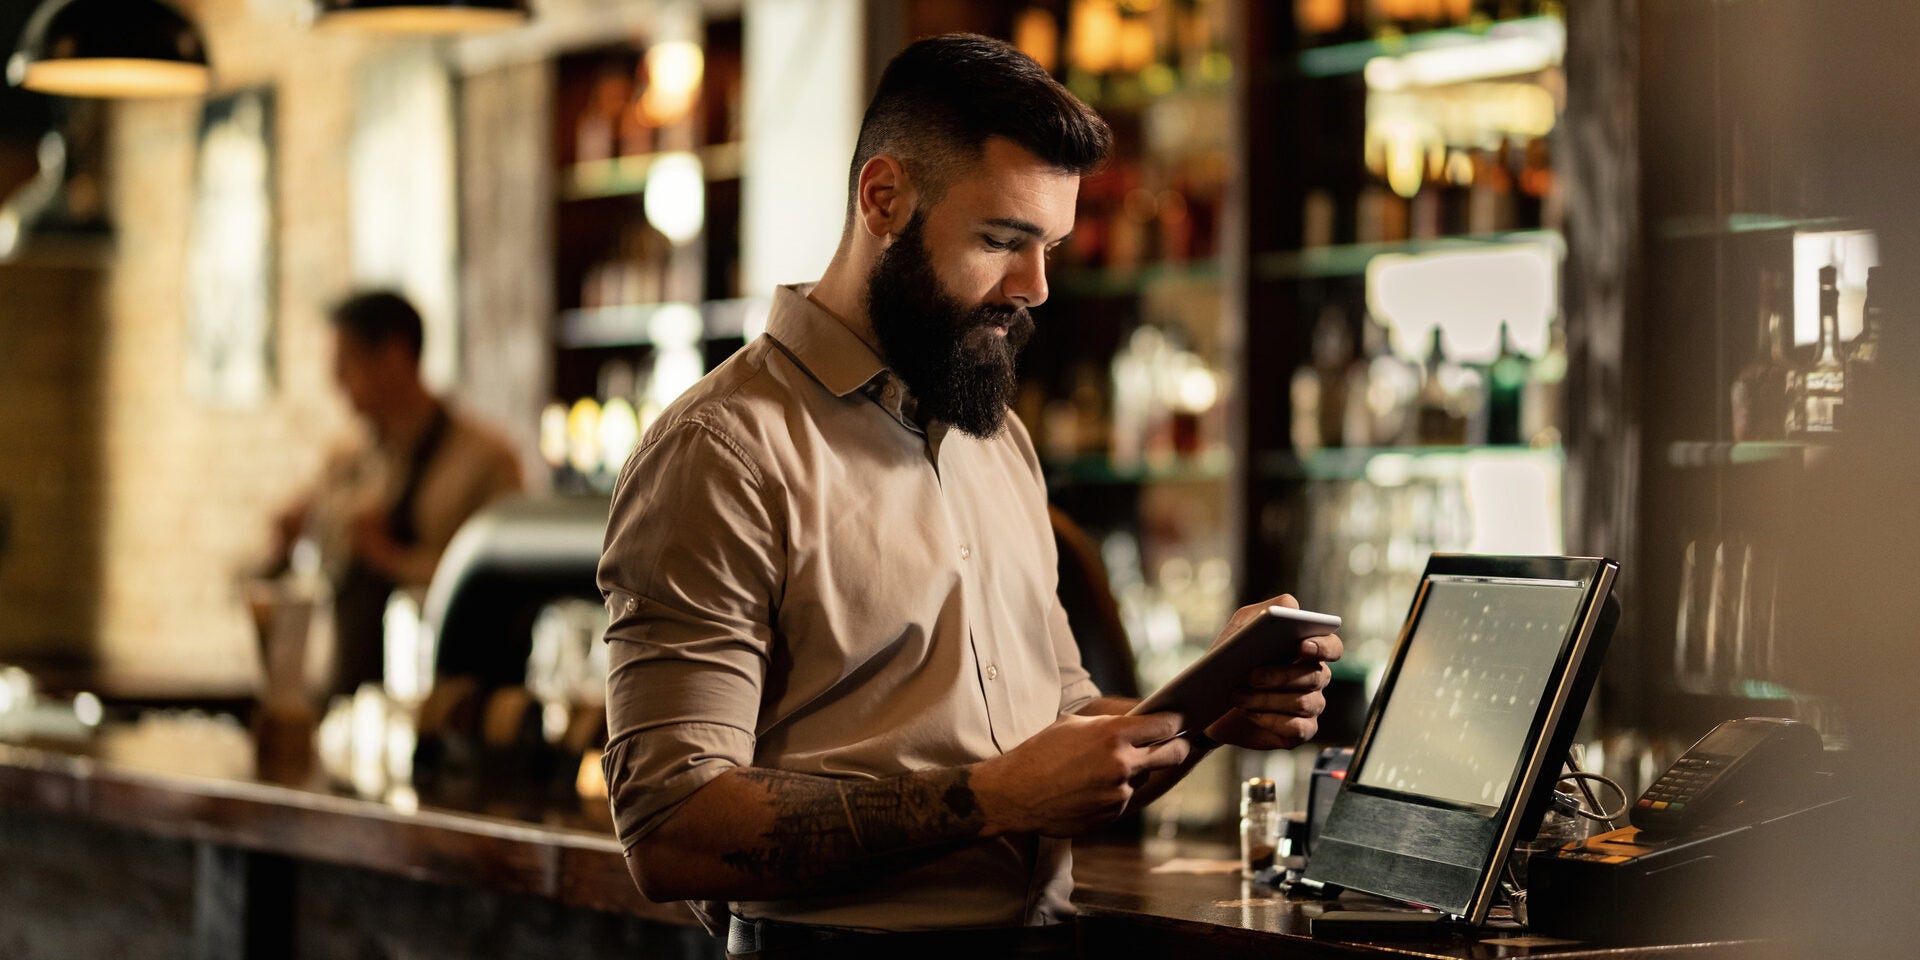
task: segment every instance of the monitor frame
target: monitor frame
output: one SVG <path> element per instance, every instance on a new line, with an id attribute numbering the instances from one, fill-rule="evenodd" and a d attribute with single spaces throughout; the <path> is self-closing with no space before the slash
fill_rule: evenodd
<path id="1" fill-rule="evenodd" d="M 1499 879 L 1516 839 L 1537 830 L 1590 695 L 1620 611 L 1612 592 L 1620 566 L 1609 558 L 1433 554 L 1424 571 L 1352 757 L 1349 776 L 1343 781 L 1304 871 L 1307 881 L 1357 890 L 1445 911 L 1476 925 L 1484 923 L 1497 895 Z M 1360 782 L 1381 720 L 1403 668 L 1435 577 L 1578 583 L 1582 593 L 1516 762 L 1519 771 L 1497 808 L 1450 801 Z"/>

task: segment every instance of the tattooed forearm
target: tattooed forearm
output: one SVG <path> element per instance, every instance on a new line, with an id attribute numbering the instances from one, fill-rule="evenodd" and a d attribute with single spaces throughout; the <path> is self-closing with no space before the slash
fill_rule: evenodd
<path id="1" fill-rule="evenodd" d="M 769 769 L 743 768 L 734 773 L 764 789 L 774 818 L 755 846 L 721 855 L 724 863 L 757 879 L 813 884 L 882 874 L 906 866 L 949 845 L 976 838 L 985 823 L 963 768 L 921 772 L 877 781 L 836 779 Z"/>

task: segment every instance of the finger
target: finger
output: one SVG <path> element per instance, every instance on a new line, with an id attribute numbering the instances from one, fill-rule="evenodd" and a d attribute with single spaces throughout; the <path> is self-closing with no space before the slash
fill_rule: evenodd
<path id="1" fill-rule="evenodd" d="M 1303 641 L 1300 648 L 1300 659 L 1312 659 L 1330 662 L 1339 660 L 1344 652 L 1344 644 L 1338 636 L 1331 634 L 1309 638 Z"/>
<path id="2" fill-rule="evenodd" d="M 1138 746 L 1157 743 L 1174 737 L 1185 729 L 1185 718 L 1174 712 L 1162 712 L 1144 715 L 1119 717 L 1115 719 L 1123 722 L 1123 734 L 1129 743 Z"/>
<path id="3" fill-rule="evenodd" d="M 1304 691 L 1324 689 L 1331 680 L 1331 667 L 1323 662 L 1316 661 L 1309 663 L 1271 664 L 1255 668 L 1248 676 L 1247 687 L 1259 690 L 1289 690 Z"/>
<path id="4" fill-rule="evenodd" d="M 1148 771 L 1178 766 L 1186 760 L 1191 750 L 1191 743 L 1185 737 L 1175 737 L 1144 748 L 1137 769 L 1141 771 Z"/>
<path id="5" fill-rule="evenodd" d="M 1300 609 L 1300 605 L 1296 598 L 1289 594 L 1281 594 L 1268 601 L 1266 605 L 1274 605 L 1296 609 Z"/>
<path id="6" fill-rule="evenodd" d="M 1324 694 L 1319 692 L 1297 693 L 1284 693 L 1241 691 L 1232 695 L 1231 701 L 1234 706 L 1253 714 L 1275 714 L 1285 716 L 1314 718 L 1324 713 L 1326 702 Z"/>
<path id="7" fill-rule="evenodd" d="M 1310 740 L 1317 731 L 1317 720 L 1312 718 L 1256 713 L 1234 708 L 1208 729 L 1208 735 L 1221 742 L 1258 750 L 1291 749 Z"/>

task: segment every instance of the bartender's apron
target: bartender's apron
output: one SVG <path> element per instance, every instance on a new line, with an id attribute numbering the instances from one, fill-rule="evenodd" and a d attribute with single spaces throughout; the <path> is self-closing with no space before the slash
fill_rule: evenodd
<path id="1" fill-rule="evenodd" d="M 332 693 L 349 695 L 364 682 L 384 680 L 384 615 L 389 598 L 398 585 L 387 576 L 368 567 L 357 554 L 351 558 L 334 585 L 335 666 Z M 413 516 L 424 474 L 447 437 L 450 422 L 444 406 L 438 406 L 413 448 L 402 487 L 384 520 L 392 540 L 405 548 L 419 544 L 419 532 Z"/>

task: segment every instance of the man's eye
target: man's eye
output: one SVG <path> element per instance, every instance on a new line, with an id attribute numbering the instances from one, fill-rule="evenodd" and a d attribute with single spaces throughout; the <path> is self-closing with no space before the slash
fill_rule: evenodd
<path id="1" fill-rule="evenodd" d="M 998 251 L 1007 251 L 1013 249 L 1018 242 L 1013 240 L 1002 241 L 990 236 L 983 235 L 983 241 L 988 248 Z"/>

